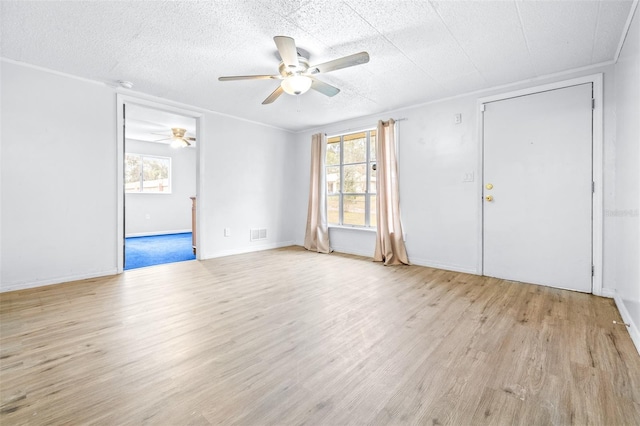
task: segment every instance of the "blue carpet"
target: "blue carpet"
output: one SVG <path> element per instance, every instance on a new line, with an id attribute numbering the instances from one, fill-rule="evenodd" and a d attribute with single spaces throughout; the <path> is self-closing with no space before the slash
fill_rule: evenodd
<path id="1" fill-rule="evenodd" d="M 177 262 L 196 259 L 192 249 L 192 233 L 188 233 L 172 234 L 142 237 L 130 237 L 125 239 L 125 270 L 161 264 Z"/>

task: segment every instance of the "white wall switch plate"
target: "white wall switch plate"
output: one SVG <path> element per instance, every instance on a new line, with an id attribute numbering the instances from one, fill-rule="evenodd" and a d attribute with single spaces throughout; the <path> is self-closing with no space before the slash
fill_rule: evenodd
<path id="1" fill-rule="evenodd" d="M 230 237 L 231 235 L 231 228 L 224 228 L 224 236 L 226 237 Z"/>

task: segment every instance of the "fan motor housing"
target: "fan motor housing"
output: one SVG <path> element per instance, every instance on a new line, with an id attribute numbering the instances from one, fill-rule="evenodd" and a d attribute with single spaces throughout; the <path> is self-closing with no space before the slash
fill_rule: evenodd
<path id="1" fill-rule="evenodd" d="M 299 65 L 296 67 L 287 67 L 284 62 L 280 62 L 278 70 L 280 74 L 284 77 L 286 77 L 297 74 L 302 74 L 306 72 L 309 68 L 309 64 L 307 59 L 301 56 L 298 56 L 298 61 Z"/>

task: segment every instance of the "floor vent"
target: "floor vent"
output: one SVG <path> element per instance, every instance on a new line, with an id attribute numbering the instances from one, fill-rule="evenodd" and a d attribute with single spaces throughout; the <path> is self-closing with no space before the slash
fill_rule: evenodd
<path id="1" fill-rule="evenodd" d="M 265 228 L 257 228 L 255 229 L 250 229 L 250 240 L 252 241 L 256 241 L 263 240 L 267 239 L 267 229 Z"/>

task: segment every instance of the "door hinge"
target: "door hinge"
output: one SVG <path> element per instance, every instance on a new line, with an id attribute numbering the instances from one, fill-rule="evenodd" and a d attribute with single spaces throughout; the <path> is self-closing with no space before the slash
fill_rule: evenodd
<path id="1" fill-rule="evenodd" d="M 592 277 L 593 277 L 595 273 L 595 268 L 593 264 L 591 268 L 591 273 Z"/>
<path id="2" fill-rule="evenodd" d="M 595 193 L 595 183 L 596 182 L 592 181 L 592 193 Z"/>
<path id="3" fill-rule="evenodd" d="M 592 98 L 592 102 L 591 103 L 592 109 L 595 109 L 595 98 Z"/>

